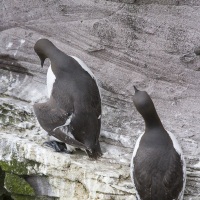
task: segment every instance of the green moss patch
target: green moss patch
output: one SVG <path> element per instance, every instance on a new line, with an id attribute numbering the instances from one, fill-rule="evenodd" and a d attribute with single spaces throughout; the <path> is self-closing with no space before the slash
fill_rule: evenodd
<path id="1" fill-rule="evenodd" d="M 30 161 L 30 160 L 28 161 L 20 162 L 13 158 L 12 160 L 8 162 L 2 161 L 0 161 L 0 167 L 1 167 L 3 171 L 19 175 L 28 175 L 28 168 L 33 167 L 34 167 L 36 164 L 38 168 L 39 166 L 41 164 L 34 161 Z"/>
<path id="2" fill-rule="evenodd" d="M 39 200 L 35 197 L 27 196 L 19 195 L 12 195 L 12 198 L 15 200 Z"/>
<path id="3" fill-rule="evenodd" d="M 46 197 L 42 196 L 38 197 L 40 196 L 34 197 L 30 196 L 16 195 L 12 195 L 12 198 L 15 200 L 57 200 L 60 198 L 50 197 Z"/>
<path id="4" fill-rule="evenodd" d="M 35 195 L 34 189 L 22 178 L 14 174 L 6 173 L 5 178 L 4 184 L 6 189 L 13 194 L 20 194 L 24 195 L 33 196 Z"/>
<path id="5" fill-rule="evenodd" d="M 0 161 L 0 165 L 3 171 L 8 172 L 15 173 L 13 174 L 23 175 L 28 173 L 27 167 L 26 163 L 22 163 L 17 161 L 17 160 L 14 159 L 9 162 Z"/>

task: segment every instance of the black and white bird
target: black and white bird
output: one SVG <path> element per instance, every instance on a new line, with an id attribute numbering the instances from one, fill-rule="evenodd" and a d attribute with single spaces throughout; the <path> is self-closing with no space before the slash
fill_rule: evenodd
<path id="1" fill-rule="evenodd" d="M 137 200 L 182 200 L 183 198 L 186 180 L 186 168 L 185 161 L 183 156 L 182 151 L 175 137 L 172 133 L 166 131 L 162 124 L 151 99 L 149 95 L 144 91 L 139 91 L 135 86 L 135 94 L 133 97 L 133 101 L 136 108 L 141 115 L 144 119 L 145 123 L 145 132 L 140 136 L 136 142 L 131 162 L 131 178 L 136 190 Z"/>
<path id="2" fill-rule="evenodd" d="M 40 39 L 35 43 L 34 49 L 41 61 L 42 67 L 46 58 L 50 59 L 51 63 L 47 73 L 47 87 L 49 100 L 47 102 L 34 104 L 34 111 L 40 124 L 44 130 L 46 130 L 51 137 L 57 138 L 60 142 L 53 140 L 46 143 L 57 151 L 61 151 L 72 152 L 76 148 L 85 149 L 90 158 L 96 159 L 102 155 L 99 139 L 101 124 L 101 98 L 99 89 L 94 75 L 84 62 L 79 59 L 79 58 L 67 55 L 58 49 L 52 42 L 47 39 Z"/>

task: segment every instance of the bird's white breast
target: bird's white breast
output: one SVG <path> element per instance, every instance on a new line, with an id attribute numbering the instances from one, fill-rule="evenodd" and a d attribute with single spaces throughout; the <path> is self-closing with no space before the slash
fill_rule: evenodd
<path id="1" fill-rule="evenodd" d="M 178 154 L 180 155 L 183 166 L 182 165 L 183 173 L 183 186 L 182 190 L 179 195 L 178 200 L 182 200 L 183 198 L 185 188 L 186 180 L 186 165 L 185 160 L 183 155 L 182 150 L 176 138 L 172 133 L 168 131 L 168 133 L 172 141 L 173 145 L 173 146 Z"/>
<path id="2" fill-rule="evenodd" d="M 50 65 L 47 72 L 47 89 L 48 97 L 50 98 L 52 92 L 54 81 L 55 83 L 56 77 L 53 72 L 51 68 L 51 65 Z"/>
<path id="3" fill-rule="evenodd" d="M 141 139 L 144 134 L 144 133 L 140 135 L 136 142 L 133 153 L 131 161 L 130 172 L 131 179 L 134 186 L 135 187 L 134 179 L 133 174 L 134 168 L 134 164 L 133 160 L 134 162 L 134 157 L 135 157 L 140 144 Z M 136 189 L 136 195 L 138 199 L 139 200 L 141 199 Z"/>

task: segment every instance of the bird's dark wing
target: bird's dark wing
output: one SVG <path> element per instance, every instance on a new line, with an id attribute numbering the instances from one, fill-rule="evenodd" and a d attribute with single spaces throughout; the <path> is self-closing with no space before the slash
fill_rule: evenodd
<path id="1" fill-rule="evenodd" d="M 94 90 L 91 90 L 90 97 L 91 106 L 94 110 L 96 114 L 96 115 L 98 118 L 101 114 L 101 99 L 99 90 L 94 89 L 96 88 L 91 88 Z"/>
<path id="2" fill-rule="evenodd" d="M 49 131 L 49 134 L 53 136 L 63 142 L 67 144 L 75 147 L 78 148 L 86 149 L 90 151 L 91 150 L 87 147 L 86 146 L 86 145 L 80 142 L 73 138 L 72 138 L 64 133 L 64 132 L 59 129 L 56 129 L 52 131 Z"/>
<path id="3" fill-rule="evenodd" d="M 183 163 L 179 154 L 173 149 L 169 152 L 170 156 L 170 161 L 168 164 L 168 169 L 165 174 L 163 178 L 163 184 L 165 188 L 166 193 L 168 193 L 169 197 L 170 195 L 172 199 L 178 199 L 178 196 L 182 190 L 184 182 L 183 177 Z"/>
<path id="4" fill-rule="evenodd" d="M 96 134 L 97 132 L 96 137 L 96 144 L 99 145 L 99 138 L 101 126 L 101 117 L 102 113 L 100 112 L 102 112 L 101 107 L 101 98 L 99 89 L 95 80 L 93 79 L 92 78 L 90 82 L 91 86 L 89 92 L 89 103 L 90 101 L 89 105 L 89 107 L 90 105 L 89 110 L 93 110 L 92 111 L 95 115 L 95 116 L 97 119 L 97 129 Z"/>
<path id="5" fill-rule="evenodd" d="M 179 154 L 173 149 L 162 152 L 158 150 L 153 152 L 154 153 L 148 156 L 148 152 L 143 150 L 143 152 L 139 152 L 136 156 L 134 162 L 135 162 L 133 176 L 135 185 L 137 190 L 139 194 L 142 199 L 157 199 L 161 198 L 163 200 L 167 200 L 171 199 L 178 200 L 178 197 L 183 187 L 183 169 L 181 160 Z M 145 153 L 147 156 L 143 157 Z M 143 159 L 143 158 L 145 158 L 145 163 Z"/>
<path id="6" fill-rule="evenodd" d="M 39 123 L 40 123 L 41 127 L 48 132 L 51 131 L 57 127 L 60 126 L 64 125 L 68 117 L 68 114 L 64 110 L 56 108 L 57 107 L 52 107 L 52 105 L 48 102 L 44 103 L 40 103 L 34 104 L 33 108 Z"/>
<path id="7" fill-rule="evenodd" d="M 63 142 L 78 148 L 81 148 L 88 149 L 84 144 L 72 138 L 64 133 L 64 132 L 57 128 L 59 126 L 61 126 L 65 124 L 67 120 L 71 116 L 67 112 L 61 109 L 54 107 L 48 102 L 44 103 L 42 103 L 34 104 L 34 111 L 38 120 L 38 121 L 43 129 L 45 130 L 51 135 Z"/>
<path id="8" fill-rule="evenodd" d="M 137 190 L 139 195 L 142 199 L 147 199 L 145 198 L 150 197 L 151 193 L 151 174 L 148 172 L 150 171 L 148 167 L 151 166 L 149 160 L 141 156 L 145 155 L 145 151 L 144 150 L 141 154 L 141 152 L 137 153 L 133 161 L 134 162 L 133 166 L 134 165 L 133 178 L 136 189 Z M 144 162 L 145 159 L 145 164 Z"/>

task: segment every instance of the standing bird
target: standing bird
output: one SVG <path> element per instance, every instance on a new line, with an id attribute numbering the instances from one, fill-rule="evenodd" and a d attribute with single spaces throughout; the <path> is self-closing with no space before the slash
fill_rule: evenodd
<path id="1" fill-rule="evenodd" d="M 57 151 L 66 151 L 70 154 L 74 149 L 73 147 L 85 149 L 89 157 L 93 159 L 96 159 L 102 155 L 99 141 L 99 137 L 101 125 L 101 99 L 99 89 L 95 77 L 88 67 L 78 58 L 67 55 L 58 49 L 52 42 L 47 39 L 40 39 L 35 43 L 34 49 L 41 61 L 42 68 L 46 58 L 50 59 L 51 63 L 47 73 L 47 87 L 49 99 L 47 102 L 34 104 L 34 111 L 42 128 L 47 131 L 50 136 L 53 136 L 63 143 L 61 143 L 53 140 L 46 143 Z M 66 143 L 66 147 L 64 143 Z"/>
<path id="2" fill-rule="evenodd" d="M 182 151 L 176 139 L 173 134 L 166 131 L 163 126 L 160 120 L 153 103 L 149 95 L 144 91 L 139 91 L 135 86 L 135 94 L 133 97 L 133 101 L 138 111 L 144 119 L 145 123 L 145 132 L 138 139 L 135 146 L 131 162 L 131 177 L 133 182 L 136 189 L 136 193 L 138 200 L 182 200 L 184 193 L 186 178 L 186 170 L 185 161 L 183 156 Z"/>

